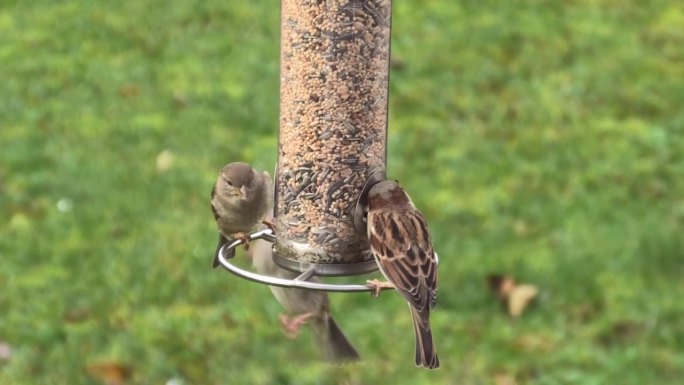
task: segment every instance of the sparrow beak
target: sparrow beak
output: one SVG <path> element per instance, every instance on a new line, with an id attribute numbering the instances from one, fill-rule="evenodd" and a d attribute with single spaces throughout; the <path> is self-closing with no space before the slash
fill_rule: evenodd
<path id="1" fill-rule="evenodd" d="M 246 197 L 247 191 L 246 192 L 246 187 L 244 184 L 241 188 L 240 186 L 240 191 L 243 198 Z"/>

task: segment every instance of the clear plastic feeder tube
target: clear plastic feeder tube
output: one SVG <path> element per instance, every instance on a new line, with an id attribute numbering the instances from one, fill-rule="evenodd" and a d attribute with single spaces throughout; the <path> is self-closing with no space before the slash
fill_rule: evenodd
<path id="1" fill-rule="evenodd" d="M 277 236 L 275 251 L 280 258 L 314 264 L 354 264 L 372 261 L 366 240 L 354 231 L 353 214 L 356 202 L 369 176 L 379 170 L 384 171 L 386 162 L 388 77 L 390 50 L 391 0 L 282 0 L 281 31 L 281 68 L 279 154 L 276 182 L 276 216 Z"/>

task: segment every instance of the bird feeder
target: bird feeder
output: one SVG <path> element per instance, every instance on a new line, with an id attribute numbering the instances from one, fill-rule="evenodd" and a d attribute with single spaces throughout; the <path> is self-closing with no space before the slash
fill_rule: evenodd
<path id="1" fill-rule="evenodd" d="M 364 187 L 372 176 L 384 175 L 386 161 L 388 78 L 390 44 L 391 0 L 282 0 L 281 29 L 281 66 L 279 155 L 276 176 L 275 210 L 276 236 L 274 259 L 280 266 L 293 270 L 305 271 L 315 264 L 318 275 L 348 275 L 368 272 L 377 268 L 364 236 L 355 230 L 354 213 Z"/>
<path id="2" fill-rule="evenodd" d="M 387 142 L 388 81 L 389 73 L 391 12 L 391 0 L 281 0 L 281 52 L 279 153 L 275 176 L 274 234 L 272 229 L 263 230 L 223 246 L 218 253 L 218 260 L 228 271 L 243 278 L 268 285 L 340 292 L 377 291 L 376 286 L 331 284 L 308 280 L 313 276 L 345 276 L 367 273 L 378 269 L 369 248 L 364 217 L 367 192 L 373 184 L 385 178 Z M 281 267 L 301 273 L 296 279 L 288 280 L 257 274 L 239 268 L 229 262 L 235 248 L 244 243 L 256 239 L 264 239 L 274 243 L 273 259 Z"/>

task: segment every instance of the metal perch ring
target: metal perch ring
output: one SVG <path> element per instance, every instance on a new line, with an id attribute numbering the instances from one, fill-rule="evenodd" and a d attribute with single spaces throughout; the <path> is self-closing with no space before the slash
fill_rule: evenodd
<path id="1" fill-rule="evenodd" d="M 374 292 L 379 289 L 384 290 L 391 289 L 386 287 L 381 287 L 377 289 L 373 286 L 358 284 L 333 284 L 308 281 L 311 277 L 316 276 L 316 266 L 311 267 L 293 279 L 285 279 L 263 275 L 242 269 L 230 263 L 229 259 L 234 257 L 226 257 L 226 252 L 234 249 L 244 243 L 243 239 L 238 239 L 229 244 L 226 244 L 220 248 L 218 255 L 218 262 L 227 270 L 238 277 L 262 284 L 290 288 L 298 288 L 317 291 L 338 292 Z M 272 243 L 275 242 L 276 238 L 272 230 L 266 229 L 249 234 L 248 238 L 248 242 L 258 239 L 263 239 Z"/>

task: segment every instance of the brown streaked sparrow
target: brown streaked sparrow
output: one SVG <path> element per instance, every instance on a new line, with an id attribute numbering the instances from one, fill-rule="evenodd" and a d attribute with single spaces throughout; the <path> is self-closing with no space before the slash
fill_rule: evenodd
<path id="1" fill-rule="evenodd" d="M 429 319 L 430 310 L 435 306 L 437 290 L 437 257 L 432 245 L 429 230 L 425 219 L 404 190 L 397 182 L 384 180 L 369 189 L 368 202 L 367 231 L 371 250 L 382 273 L 391 285 L 395 287 L 408 303 L 411 311 L 416 339 L 415 365 L 435 369 L 440 365 L 433 339 Z M 378 289 L 387 283 L 374 280 L 367 282 Z"/>
<path id="2" fill-rule="evenodd" d="M 213 262 L 213 267 L 219 266 L 218 254 L 221 247 L 233 239 L 241 239 L 246 242 L 248 234 L 256 225 L 264 220 L 272 207 L 273 195 L 271 178 L 267 172 L 257 172 L 250 165 L 240 162 L 232 162 L 223 167 L 211 192 L 211 208 L 217 224 L 219 236 Z M 272 227 L 271 222 L 266 222 L 267 226 Z"/>

